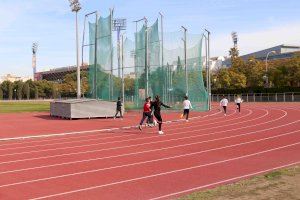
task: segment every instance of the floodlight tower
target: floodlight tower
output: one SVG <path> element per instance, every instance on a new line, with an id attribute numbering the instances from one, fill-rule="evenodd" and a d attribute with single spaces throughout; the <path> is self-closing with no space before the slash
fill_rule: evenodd
<path id="1" fill-rule="evenodd" d="M 72 12 L 75 12 L 75 17 L 76 23 L 75 21 L 76 35 L 76 56 L 77 74 L 77 98 L 80 98 L 81 96 L 80 78 L 80 73 L 79 56 L 79 48 L 78 31 L 78 13 L 81 8 L 81 6 L 78 0 L 69 0 L 70 5 Z"/>
<path id="2" fill-rule="evenodd" d="M 37 42 L 33 42 L 32 47 L 32 61 L 33 75 L 33 80 L 35 80 L 36 66 L 36 56 L 38 45 L 38 43 Z"/>
<path id="3" fill-rule="evenodd" d="M 238 39 L 237 32 L 234 32 L 234 30 L 231 34 L 234 46 L 235 49 L 237 49 L 237 45 Z"/>
<path id="4" fill-rule="evenodd" d="M 118 19 L 113 19 L 113 31 L 116 31 L 117 33 L 117 49 L 118 65 L 118 76 L 120 79 L 121 75 L 121 64 L 120 60 L 122 59 L 120 59 L 121 55 L 120 57 L 121 52 L 120 47 L 120 34 L 122 30 L 126 30 L 127 25 L 126 20 L 125 18 L 116 18 Z"/>

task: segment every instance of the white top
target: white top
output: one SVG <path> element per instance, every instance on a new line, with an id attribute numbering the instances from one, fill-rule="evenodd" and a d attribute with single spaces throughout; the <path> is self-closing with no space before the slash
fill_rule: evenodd
<path id="1" fill-rule="evenodd" d="M 227 106 L 228 104 L 228 100 L 225 98 L 223 98 L 220 102 L 220 106 Z"/>
<path id="2" fill-rule="evenodd" d="M 235 103 L 242 103 L 244 101 L 239 97 L 235 99 Z"/>
<path id="3" fill-rule="evenodd" d="M 183 107 L 184 109 L 188 109 L 192 108 L 191 102 L 188 100 L 184 100 L 183 103 Z"/>

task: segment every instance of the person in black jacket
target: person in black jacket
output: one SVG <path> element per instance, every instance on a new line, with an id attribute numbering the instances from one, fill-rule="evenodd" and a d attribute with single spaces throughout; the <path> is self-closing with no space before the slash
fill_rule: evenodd
<path id="1" fill-rule="evenodd" d="M 116 118 L 119 112 L 120 112 L 120 118 L 123 118 L 122 111 L 122 102 L 120 97 L 118 97 L 118 100 L 116 104 L 116 113 L 114 117 L 114 120 Z"/>
<path id="2" fill-rule="evenodd" d="M 157 120 L 157 121 L 159 125 L 159 132 L 158 132 L 159 134 L 163 134 L 162 127 L 162 123 L 161 110 L 161 106 L 163 106 L 167 108 L 171 108 L 170 106 L 163 104 L 164 103 L 160 101 L 160 97 L 157 95 L 155 98 L 155 102 L 154 100 L 151 104 L 151 108 L 152 106 L 154 110 L 154 115 Z"/>

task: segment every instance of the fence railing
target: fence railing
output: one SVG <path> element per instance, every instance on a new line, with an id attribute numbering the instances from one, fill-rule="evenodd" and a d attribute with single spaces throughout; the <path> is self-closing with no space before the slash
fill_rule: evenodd
<path id="1" fill-rule="evenodd" d="M 298 92 L 294 93 L 258 93 L 244 94 L 240 95 L 244 102 L 300 102 L 300 93 L 296 93 Z M 223 94 L 212 94 L 211 98 L 213 102 L 220 101 L 223 95 Z M 236 95 L 232 94 L 224 94 L 225 97 L 230 101 L 234 101 Z"/>

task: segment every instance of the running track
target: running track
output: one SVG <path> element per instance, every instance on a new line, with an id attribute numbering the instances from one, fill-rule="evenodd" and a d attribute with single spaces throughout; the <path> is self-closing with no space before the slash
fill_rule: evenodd
<path id="1" fill-rule="evenodd" d="M 216 109 L 208 113 L 193 114 L 193 118 L 188 123 L 180 121 L 164 124 L 164 136 L 157 135 L 157 128 L 148 128 L 140 132 L 136 128 L 117 129 L 102 131 L 83 131 L 75 128 L 75 124 L 83 121 L 64 121 L 64 123 L 73 123 L 73 130 L 81 132 L 76 134 L 20 140 L 10 140 L 0 142 L 0 199 L 123 199 L 174 199 L 194 191 L 240 180 L 240 179 L 267 172 L 274 169 L 300 164 L 300 104 L 281 104 L 243 104 L 242 113 L 238 114 L 233 106 L 229 108 L 229 112 L 226 117 Z M 127 124 L 131 125 L 141 117 L 137 115 L 127 120 L 106 120 L 106 125 L 121 127 Z M 37 135 L 37 126 L 30 131 L 26 130 L 26 135 Z M 177 112 L 165 117 L 170 120 L 175 119 Z M 63 131 L 59 132 L 59 125 L 53 133 L 67 133 Z M 17 127 L 14 131 L 15 136 L 20 136 L 21 132 L 16 133 Z"/>

